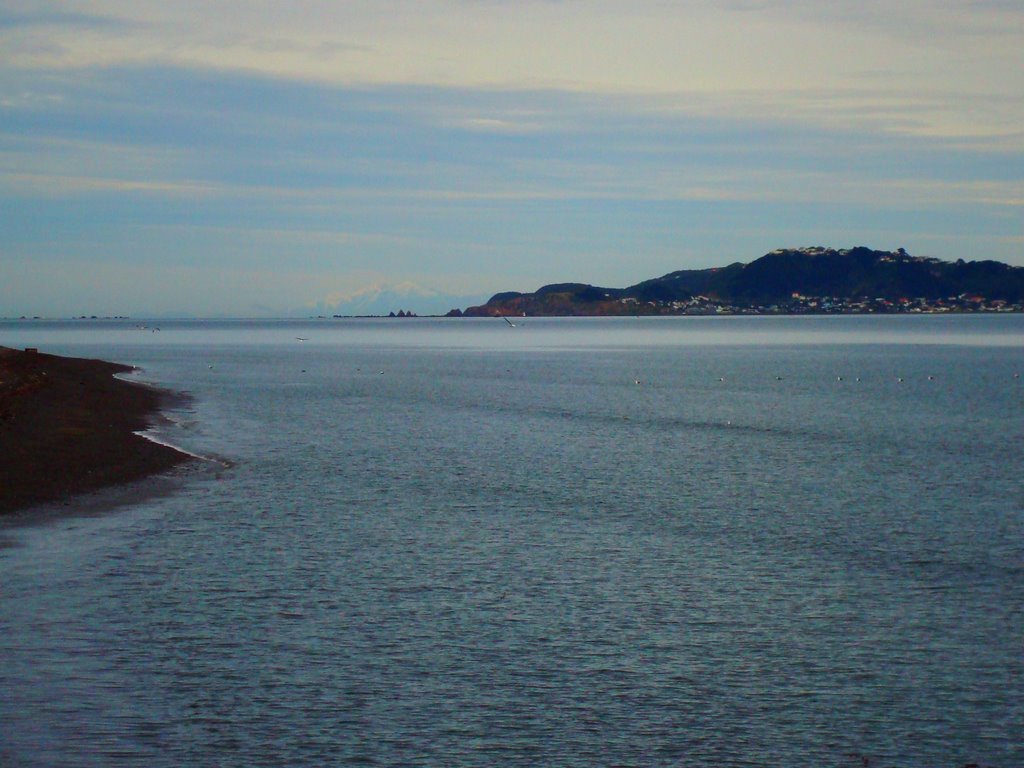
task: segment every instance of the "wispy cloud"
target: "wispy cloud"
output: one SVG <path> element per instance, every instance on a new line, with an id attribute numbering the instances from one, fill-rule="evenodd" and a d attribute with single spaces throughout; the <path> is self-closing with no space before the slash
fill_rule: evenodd
<path id="1" fill-rule="evenodd" d="M 63 10 L 56 8 L 38 8 L 21 11 L 0 8 L 0 30 L 22 29 L 43 27 L 50 28 L 66 28 L 76 30 L 85 29 L 123 31 L 132 29 L 136 25 L 111 15 L 101 15 Z"/>
<path id="2" fill-rule="evenodd" d="M 143 181 L 77 176 L 9 173 L 0 175 L 0 180 L 9 191 L 44 197 L 70 197 L 91 192 L 113 192 L 131 194 L 148 193 L 196 199 L 208 196 L 215 192 L 215 188 L 211 185 L 181 183 L 177 182 Z"/>
<path id="3" fill-rule="evenodd" d="M 921 105 L 903 124 L 906 131 L 931 135 L 1002 134 L 1024 122 L 1019 95 L 1024 89 L 1024 14 L 1008 3 L 914 0 L 896 5 L 880 2 L 714 2 L 702 0 L 668 4 L 647 0 L 634 1 L 482 3 L 453 0 L 330 3 L 316 0 L 265 7 L 259 14 L 239 2 L 210 4 L 187 0 L 172 4 L 141 0 L 127 11 L 122 4 L 98 0 L 87 14 L 56 10 L 9 12 L 7 27 L 0 26 L 0 63 L 12 67 L 175 66 L 258 72 L 277 77 L 341 85 L 409 85 L 524 90 L 552 88 L 564 91 L 627 94 L 706 94 L 741 111 L 752 94 L 770 114 L 780 117 L 799 93 L 802 119 L 828 121 L 837 102 L 868 113 L 895 104 Z M 973 111 L 964 96 L 981 93 L 1002 104 L 999 110 Z M 50 24 L 46 34 L 29 35 L 27 27 Z"/>

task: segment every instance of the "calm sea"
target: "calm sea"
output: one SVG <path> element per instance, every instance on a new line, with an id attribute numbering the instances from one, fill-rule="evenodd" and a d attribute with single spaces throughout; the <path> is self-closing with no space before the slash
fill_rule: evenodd
<path id="1" fill-rule="evenodd" d="M 370 320 L 175 322 L 3 322 L 0 344 L 138 364 L 142 379 L 193 395 L 158 437 L 214 460 L 186 470 L 174 491 L 99 511 L 87 501 L 71 503 L 64 516 L 2 521 L 0 557 L 0 764 L 15 766 L 920 766 L 1024 766 L 1024 316 L 604 319 Z"/>

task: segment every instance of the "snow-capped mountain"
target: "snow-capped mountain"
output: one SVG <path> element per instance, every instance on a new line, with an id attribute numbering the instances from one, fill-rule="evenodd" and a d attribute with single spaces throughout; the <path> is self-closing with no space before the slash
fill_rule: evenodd
<path id="1" fill-rule="evenodd" d="M 442 315 L 454 308 L 459 308 L 486 298 L 482 296 L 467 297 L 443 294 L 433 289 L 408 281 L 398 283 L 378 282 L 349 291 L 334 291 L 312 305 L 316 314 L 353 316 L 384 315 L 401 311 L 422 316 L 429 315 Z"/>

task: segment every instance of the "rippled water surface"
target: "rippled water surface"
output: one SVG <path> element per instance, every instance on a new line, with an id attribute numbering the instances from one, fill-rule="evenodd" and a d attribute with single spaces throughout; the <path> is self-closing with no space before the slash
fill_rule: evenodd
<path id="1" fill-rule="evenodd" d="M 0 526 L 0 764 L 21 766 L 344 765 L 533 766 L 854 766 L 904 766 L 1024 766 L 1024 317 L 722 318 L 485 321 L 451 320 L 105 323 L 0 323 L 0 344 L 137 364 L 144 379 L 193 396 L 158 436 L 217 460 L 187 471 L 174 492 L 105 509 L 77 500 L 60 517 L 33 515 Z"/>

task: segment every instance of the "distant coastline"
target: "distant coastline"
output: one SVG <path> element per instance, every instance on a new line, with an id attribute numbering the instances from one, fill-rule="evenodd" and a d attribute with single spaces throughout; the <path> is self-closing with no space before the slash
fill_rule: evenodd
<path id="1" fill-rule="evenodd" d="M 901 248 L 896 251 L 878 251 L 863 247 L 845 249 L 815 248 L 777 249 L 749 263 L 736 263 L 717 268 L 678 271 L 625 288 L 605 288 L 583 283 L 562 283 L 543 286 L 533 293 L 504 292 L 495 295 L 485 304 L 448 313 L 456 317 L 544 316 L 875 314 L 991 312 L 1024 312 L 1024 269 L 993 261 L 948 261 L 911 255 Z"/>
<path id="2" fill-rule="evenodd" d="M 0 492 L 0 515 L 41 505 L 65 502 L 78 495 L 139 480 L 165 472 L 194 458 L 188 454 L 135 433 L 151 428 L 161 408 L 173 399 L 172 393 L 114 377 L 133 370 L 130 366 L 96 360 L 60 357 L 30 349 L 18 350 L 0 347 Z"/>

